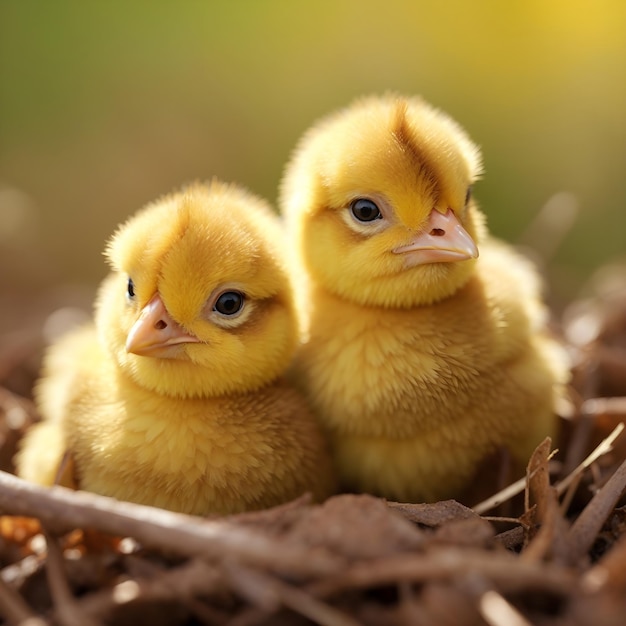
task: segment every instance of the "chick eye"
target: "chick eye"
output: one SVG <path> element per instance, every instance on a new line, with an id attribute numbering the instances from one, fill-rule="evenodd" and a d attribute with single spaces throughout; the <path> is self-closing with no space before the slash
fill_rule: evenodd
<path id="1" fill-rule="evenodd" d="M 244 295 L 242 293 L 235 291 L 226 291 L 219 296 L 216 301 L 213 310 L 225 316 L 231 316 L 235 315 L 241 311 L 243 307 L 245 299 Z"/>
<path id="2" fill-rule="evenodd" d="M 129 276 L 128 280 L 127 289 L 127 297 L 130 299 L 134 298 L 135 295 L 134 284 L 131 278 Z"/>
<path id="3" fill-rule="evenodd" d="M 354 218 L 361 222 L 371 222 L 378 219 L 382 219 L 382 215 L 377 205 L 372 200 L 361 198 L 353 201 L 350 205 L 350 209 Z"/>
<path id="4" fill-rule="evenodd" d="M 465 206 L 467 206 L 471 197 L 472 189 L 471 187 L 468 187 L 466 194 L 465 201 Z"/>

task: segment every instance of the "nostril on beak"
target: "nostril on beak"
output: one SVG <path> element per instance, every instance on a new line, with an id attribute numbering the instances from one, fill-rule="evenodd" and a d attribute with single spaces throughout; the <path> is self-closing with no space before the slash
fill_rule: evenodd
<path id="1" fill-rule="evenodd" d="M 167 323 L 163 320 L 159 320 L 154 324 L 154 328 L 158 330 L 162 330 L 166 328 L 167 328 Z"/>
<path id="2" fill-rule="evenodd" d="M 445 230 L 440 228 L 434 228 L 430 231 L 430 235 L 438 237 L 444 236 L 445 234 Z"/>

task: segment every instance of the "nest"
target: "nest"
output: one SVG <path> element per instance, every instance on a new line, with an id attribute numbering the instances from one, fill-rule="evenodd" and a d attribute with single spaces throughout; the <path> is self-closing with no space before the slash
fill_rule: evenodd
<path id="1" fill-rule="evenodd" d="M 26 332 L 0 354 L 0 479 L 0 614 L 6 624 L 79 626 L 150 624 L 156 626 L 321 624 L 327 626 L 384 625 L 479 625 L 503 626 L 585 624 L 621 624 L 626 611 L 626 510 L 621 499 L 626 487 L 626 436 L 621 434 L 626 413 L 626 285 L 599 281 L 590 297 L 570 305 L 560 328 L 575 360 L 570 404 L 562 409 L 560 440 L 542 442 L 529 460 L 526 477 L 504 489 L 483 480 L 489 496 L 471 508 L 454 501 L 420 504 L 394 503 L 367 495 L 342 494 L 316 506 L 306 497 L 273 509 L 221 518 L 201 519 L 56 487 L 47 490 L 27 483 L 12 475 L 12 458 L 21 435 L 37 417 L 29 397 L 41 344 Z"/>

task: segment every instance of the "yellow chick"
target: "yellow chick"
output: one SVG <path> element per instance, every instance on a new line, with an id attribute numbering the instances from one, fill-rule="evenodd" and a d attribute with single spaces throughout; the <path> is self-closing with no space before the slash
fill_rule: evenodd
<path id="1" fill-rule="evenodd" d="M 390 96 L 365 98 L 317 123 L 304 135 L 287 167 L 281 189 L 281 207 L 294 249 L 303 339 L 294 370 L 330 436 L 339 475 L 346 489 L 375 493 L 398 501 L 430 501 L 457 496 L 468 485 L 482 460 L 505 447 L 522 468 L 536 444 L 555 430 L 553 406 L 557 388 L 566 378 L 566 366 L 560 348 L 545 332 L 539 280 L 532 266 L 505 244 L 487 238 L 484 218 L 471 195 L 472 185 L 482 171 L 479 151 L 458 124 L 420 99 Z"/>
<path id="2" fill-rule="evenodd" d="M 42 484 L 53 483 L 66 449 L 71 453 L 75 482 L 79 488 L 125 500 L 192 514 L 229 513 L 272 506 L 311 491 L 318 500 L 332 493 L 333 477 L 327 444 L 304 398 L 282 379 L 297 343 L 297 324 L 287 272 L 280 252 L 281 236 L 277 218 L 263 201 L 238 188 L 215 181 L 208 186 L 196 185 L 150 204 L 120 227 L 105 250 L 113 271 L 102 283 L 95 305 L 95 324 L 70 334 L 49 350 L 36 394 L 44 421 L 30 432 L 17 458 L 18 475 Z M 61 471 L 61 482 L 67 482 L 67 472 Z"/>

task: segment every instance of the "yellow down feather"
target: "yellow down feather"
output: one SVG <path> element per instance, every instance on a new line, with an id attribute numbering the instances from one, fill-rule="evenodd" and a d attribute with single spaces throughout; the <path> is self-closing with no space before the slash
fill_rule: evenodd
<path id="1" fill-rule="evenodd" d="M 280 201 L 292 244 L 303 342 L 293 373 L 308 395 L 328 433 L 343 486 L 351 490 L 371 492 L 396 500 L 429 501 L 458 496 L 472 479 L 482 461 L 501 448 L 509 450 L 520 473 L 535 445 L 555 430 L 554 400 L 567 376 L 567 366 L 560 347 L 547 334 L 538 276 L 532 265 L 509 246 L 488 237 L 484 218 L 471 194 L 471 186 L 481 173 L 480 152 L 457 123 L 419 99 L 390 95 L 363 99 L 315 124 L 301 139 L 285 172 Z M 421 262 L 419 254 L 432 254 L 432 249 L 399 253 L 433 234 L 434 240 L 445 231 L 430 226 L 443 216 L 455 221 L 479 250 L 478 259 L 468 243 L 465 260 L 450 260 L 440 252 L 437 262 Z M 381 215 L 366 222 L 354 214 L 362 200 L 373 203 Z"/>
<path id="2" fill-rule="evenodd" d="M 41 484 L 51 484 L 66 449 L 72 455 L 75 483 L 82 489 L 126 500 L 193 514 L 230 513 L 275 505 L 311 491 L 318 500 L 332 493 L 334 479 L 326 444 L 304 399 L 282 379 L 296 344 L 296 322 L 276 218 L 264 202 L 237 187 L 215 181 L 209 185 L 195 185 L 152 203 L 121 226 L 105 251 L 113 270 L 100 287 L 95 308 L 95 325 L 76 330 L 50 348 L 35 395 L 44 421 L 29 433 L 17 458 L 18 474 Z M 217 303 L 222 294 L 240 294 L 243 304 L 236 312 L 232 300 L 226 309 Z M 150 334 L 153 344 L 147 347 L 131 337 L 137 325 Z M 162 316 L 146 326 L 151 302 L 160 302 Z M 160 341 L 160 335 L 174 330 L 174 342 Z"/>

